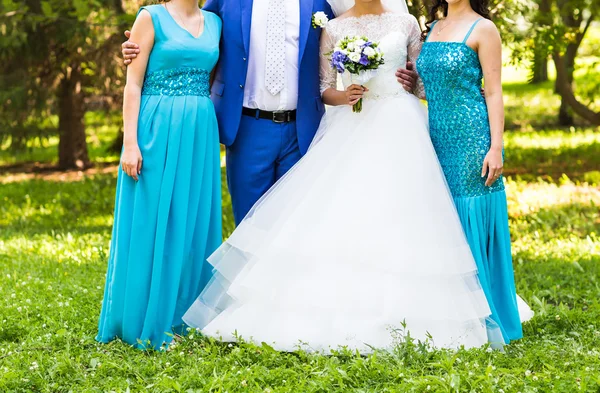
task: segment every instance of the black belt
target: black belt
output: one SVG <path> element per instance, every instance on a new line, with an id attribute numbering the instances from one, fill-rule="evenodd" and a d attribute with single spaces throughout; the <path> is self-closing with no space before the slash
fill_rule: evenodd
<path id="1" fill-rule="evenodd" d="M 276 111 L 272 112 L 268 111 L 263 111 L 258 109 L 254 109 L 243 107 L 242 114 L 246 116 L 270 120 L 276 123 L 284 123 L 291 122 L 296 120 L 296 110 L 286 111 Z"/>

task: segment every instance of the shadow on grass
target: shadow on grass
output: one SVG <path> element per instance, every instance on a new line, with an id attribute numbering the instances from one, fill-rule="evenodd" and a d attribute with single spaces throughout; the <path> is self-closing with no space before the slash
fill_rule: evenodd
<path id="1" fill-rule="evenodd" d="M 525 148 L 517 146 L 512 146 L 506 150 L 505 174 L 511 176 L 518 176 L 524 180 L 531 181 L 539 177 L 556 182 L 565 174 L 572 180 L 600 184 L 600 142 L 585 145 L 574 146 L 563 146 L 556 148 Z"/>

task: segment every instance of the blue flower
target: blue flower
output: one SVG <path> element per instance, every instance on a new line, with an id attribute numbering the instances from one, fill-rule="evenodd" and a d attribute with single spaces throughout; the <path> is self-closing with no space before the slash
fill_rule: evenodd
<path id="1" fill-rule="evenodd" d="M 343 73 L 345 70 L 345 64 L 349 62 L 349 60 L 348 56 L 343 53 L 339 51 L 337 51 L 332 54 L 331 63 L 333 68 L 334 67 L 339 73 Z"/>
<path id="2" fill-rule="evenodd" d="M 363 65 L 364 66 L 368 66 L 370 62 L 369 61 L 368 56 L 363 53 L 359 62 L 359 64 Z"/>

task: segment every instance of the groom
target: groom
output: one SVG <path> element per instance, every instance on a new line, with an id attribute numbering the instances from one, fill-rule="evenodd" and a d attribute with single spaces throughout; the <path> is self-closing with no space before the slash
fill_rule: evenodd
<path id="1" fill-rule="evenodd" d="M 331 19 L 335 16 L 326 0 L 207 0 L 204 10 L 217 14 L 224 21 L 220 49 L 220 57 L 211 91 L 219 125 L 220 140 L 227 148 L 227 176 L 236 225 L 240 222 L 263 194 L 269 189 L 307 152 L 325 111 L 320 92 L 319 63 L 319 42 L 321 29 L 312 26 L 313 13 L 323 11 Z M 406 90 L 412 91 L 416 77 L 414 71 L 399 70 L 397 75 Z M 136 43 L 124 42 L 123 47 L 125 61 L 128 65 L 139 51 Z"/>

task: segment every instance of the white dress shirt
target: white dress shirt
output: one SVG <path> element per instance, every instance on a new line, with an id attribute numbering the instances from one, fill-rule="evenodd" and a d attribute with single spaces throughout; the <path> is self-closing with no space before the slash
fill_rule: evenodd
<path id="1" fill-rule="evenodd" d="M 280 93 L 273 95 L 268 91 L 265 85 L 267 20 L 269 0 L 254 0 L 252 14 L 249 51 L 248 70 L 244 92 L 244 107 L 268 111 L 287 110 L 293 110 L 297 108 L 298 94 L 298 69 L 300 18 L 300 0 L 286 0 L 286 17 L 285 32 L 286 36 L 285 47 L 285 77 L 286 81 L 285 86 Z"/>

